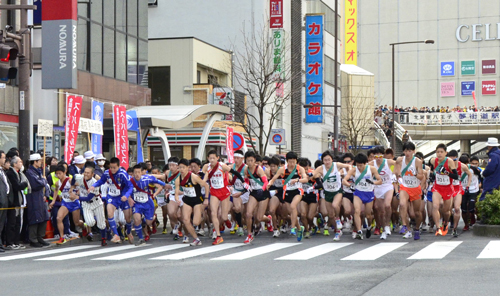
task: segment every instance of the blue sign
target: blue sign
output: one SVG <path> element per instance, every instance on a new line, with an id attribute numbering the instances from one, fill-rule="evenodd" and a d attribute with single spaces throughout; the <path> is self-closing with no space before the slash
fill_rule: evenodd
<path id="1" fill-rule="evenodd" d="M 139 121 L 137 117 L 137 114 L 135 110 L 129 110 L 126 115 L 127 119 L 127 130 L 137 132 L 137 163 L 145 162 L 144 161 L 144 159 L 142 147 L 142 141 L 140 128 Z"/>
<path id="2" fill-rule="evenodd" d="M 37 26 L 42 24 L 42 0 L 34 0 L 33 3 L 37 8 L 37 9 L 33 11 L 33 25 Z"/>
<path id="3" fill-rule="evenodd" d="M 306 15 L 306 27 L 305 31 L 306 35 L 306 104 L 313 105 L 322 105 L 323 103 L 324 83 L 323 62 L 323 15 Z M 321 107 L 306 108 L 306 123 L 323 123 L 323 115 Z"/>
<path id="4" fill-rule="evenodd" d="M 92 101 L 92 110 L 91 119 L 99 121 L 103 123 L 104 104 L 97 101 Z M 91 149 L 94 154 L 102 154 L 102 135 L 96 134 L 92 134 L 91 139 Z"/>
<path id="5" fill-rule="evenodd" d="M 441 76 L 455 76 L 455 62 L 451 61 L 452 62 L 441 62 Z"/>
<path id="6" fill-rule="evenodd" d="M 461 82 L 461 95 L 464 96 L 472 96 L 472 92 L 475 91 L 475 81 L 465 81 Z"/>
<path id="7" fill-rule="evenodd" d="M 242 135 L 238 133 L 233 133 L 233 149 L 234 151 L 243 149 L 245 142 L 245 141 Z"/>

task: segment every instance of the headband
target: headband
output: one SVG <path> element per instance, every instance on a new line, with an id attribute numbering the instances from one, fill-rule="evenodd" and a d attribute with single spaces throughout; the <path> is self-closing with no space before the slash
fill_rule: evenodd
<path id="1" fill-rule="evenodd" d="M 235 153 L 234 156 L 235 157 L 243 157 L 245 156 L 239 153 Z"/>

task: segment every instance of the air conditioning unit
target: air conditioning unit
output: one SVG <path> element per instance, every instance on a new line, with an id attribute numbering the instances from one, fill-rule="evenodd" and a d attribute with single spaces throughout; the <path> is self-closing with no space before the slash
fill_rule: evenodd
<path id="1" fill-rule="evenodd" d="M 158 4 L 158 0 L 148 0 L 148 6 L 157 6 Z"/>

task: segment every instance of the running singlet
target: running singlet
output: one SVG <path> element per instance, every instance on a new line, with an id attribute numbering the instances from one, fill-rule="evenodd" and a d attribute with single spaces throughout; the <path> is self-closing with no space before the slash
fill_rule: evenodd
<path id="1" fill-rule="evenodd" d="M 383 159 L 381 166 L 383 165 L 384 166 L 380 171 L 380 166 L 376 164 L 376 160 L 373 161 L 373 165 L 378 171 L 381 178 L 383 182 L 381 185 L 377 185 L 379 186 L 390 185 L 392 186 L 392 178 L 393 174 L 391 169 L 388 164 L 387 160 Z"/>
<path id="2" fill-rule="evenodd" d="M 372 175 L 371 170 L 369 165 L 366 165 L 367 169 L 366 173 L 363 177 L 358 183 L 355 187 L 356 190 L 364 192 L 373 192 L 374 188 L 374 185 L 367 182 L 365 181 L 368 179 L 372 180 Z M 358 180 L 361 174 L 361 173 L 356 166 L 355 179 L 354 177 L 355 182 Z"/>
<path id="3" fill-rule="evenodd" d="M 434 188 L 437 189 L 445 188 L 448 189 L 452 184 L 449 175 L 445 174 L 441 174 L 437 169 L 435 173 L 436 177 Z M 446 170 L 447 172 L 451 173 L 451 169 L 450 171 L 448 164 L 448 161 L 446 161 L 443 166 Z M 436 157 L 435 162 L 435 169 L 439 165 L 438 160 Z"/>
<path id="4" fill-rule="evenodd" d="M 71 200 L 69 196 L 70 194 L 71 185 L 71 181 L 68 176 L 68 178 L 65 184 L 64 188 L 60 189 L 61 193 L 61 198 L 62 196 L 63 201 L 68 202 L 66 203 L 74 202 L 74 200 Z M 59 181 L 58 184 L 59 189 L 61 187 L 63 182 Z"/>
<path id="5" fill-rule="evenodd" d="M 407 188 L 417 188 L 419 187 L 421 182 L 420 181 L 417 177 L 417 170 L 415 164 L 415 158 L 414 156 L 410 165 L 403 176 L 402 177 L 403 184 L 402 185 Z M 406 161 L 406 157 L 404 156 L 403 155 L 402 164 L 403 169 L 407 166 Z"/>
<path id="6" fill-rule="evenodd" d="M 349 186 L 343 185 L 342 184 L 343 191 L 347 193 L 353 193 L 353 192 L 350 187 L 350 184 Z M 345 177 L 347 175 L 347 171 L 345 168 L 342 170 L 343 174 L 341 174 Z M 351 184 L 354 183 L 354 178 L 352 177 L 347 181 Z"/>
<path id="7" fill-rule="evenodd" d="M 210 193 L 212 196 L 221 197 L 225 197 L 229 195 L 230 193 L 228 187 L 228 181 L 227 174 L 223 171 L 221 162 L 220 164 L 219 162 L 216 169 L 216 171 L 212 173 L 213 168 L 211 168 L 210 164 L 207 172 L 207 174 L 212 177 L 209 179 L 210 189 Z"/>
<path id="8" fill-rule="evenodd" d="M 288 180 L 290 180 L 286 185 L 285 183 L 286 189 L 286 191 L 290 191 L 302 188 L 302 183 L 298 182 L 298 181 L 293 184 L 291 184 L 291 181 L 295 179 L 300 179 L 299 170 L 300 172 L 300 166 L 298 165 L 296 165 L 296 167 L 294 175 Z M 288 168 L 289 167 L 286 167 L 284 177 L 285 181 L 288 179 L 291 173 Z"/>
<path id="9" fill-rule="evenodd" d="M 469 188 L 469 192 L 471 193 L 475 193 L 479 192 L 479 180 L 478 176 L 473 173 L 472 176 L 471 182 Z M 468 175 L 464 173 L 462 173 L 461 178 L 463 180 L 462 182 L 462 186 L 464 190 L 466 189 L 468 181 Z M 468 165 L 468 166 L 470 170 L 470 165 Z"/>
<path id="10" fill-rule="evenodd" d="M 201 190 L 201 186 L 198 184 L 194 184 L 192 180 L 191 173 L 187 173 L 189 174 L 189 178 L 186 182 L 185 184 L 181 185 L 181 190 L 184 194 L 184 197 L 193 198 L 200 198 L 203 202 L 203 196 Z"/>
<path id="11" fill-rule="evenodd" d="M 271 186 L 270 188 L 271 190 L 275 190 L 284 186 L 283 181 L 284 183 L 284 180 L 282 176 L 279 176 Z M 270 178 L 271 180 L 274 176 L 271 171 L 270 173 Z"/>
<path id="12" fill-rule="evenodd" d="M 249 167 L 247 165 L 247 170 L 246 171 L 249 176 L 250 185 L 253 191 L 254 190 L 262 190 L 263 188 L 263 184 L 259 183 L 261 182 L 261 178 L 257 173 L 258 169 L 258 165 L 255 170 L 256 171 L 252 174 L 253 176 L 253 178 L 252 178 Z M 255 178 L 256 180 L 253 179 Z M 258 182 L 259 180 L 260 182 Z"/>
<path id="13" fill-rule="evenodd" d="M 235 176 L 233 176 L 233 185 L 235 190 L 241 192 L 245 192 L 245 190 L 243 182 Z M 241 169 L 236 168 L 236 164 L 234 164 L 233 167 L 233 169 L 242 175 L 244 171 L 247 166 L 244 163 L 241 167 Z"/>
<path id="14" fill-rule="evenodd" d="M 333 162 L 331 171 L 328 175 L 328 171 L 325 166 L 326 165 L 322 165 L 323 169 L 323 189 L 328 192 L 335 192 L 339 191 L 342 185 L 341 183 L 341 179 L 340 174 L 337 167 L 337 163 Z"/>
<path id="15" fill-rule="evenodd" d="M 309 180 L 307 181 L 309 182 L 302 184 L 302 186 L 305 192 L 310 188 L 314 187 L 315 181 Z M 309 169 L 307 173 L 308 173 L 308 174 L 313 172 L 314 171 L 313 169 Z"/>
<path id="16" fill-rule="evenodd" d="M 179 179 L 180 173 L 179 171 L 175 174 L 173 176 L 170 170 L 166 179 L 167 182 L 166 183 L 172 186 L 172 188 L 169 192 L 169 195 L 173 197 L 174 195 L 175 197 L 175 182 L 178 177 Z"/>

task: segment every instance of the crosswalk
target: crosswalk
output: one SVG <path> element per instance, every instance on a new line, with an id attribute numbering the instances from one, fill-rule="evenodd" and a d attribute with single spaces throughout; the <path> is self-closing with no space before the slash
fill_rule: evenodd
<path id="1" fill-rule="evenodd" d="M 214 246 L 191 247 L 187 244 L 160 245 L 155 243 L 140 247 L 136 247 L 132 245 L 110 246 L 103 248 L 97 245 L 87 245 L 64 247 L 26 252 L 20 252 L 10 255 L 6 253 L 0 257 L 0 261 L 10 261 L 31 259 L 37 261 L 66 261 L 78 259 L 83 259 L 99 261 L 120 261 L 134 259 L 139 259 L 161 261 L 175 261 L 192 259 L 196 258 L 207 259 L 212 262 L 223 261 L 238 261 L 262 258 L 279 261 L 303 261 L 328 256 L 327 258 L 342 261 L 369 261 L 382 260 L 388 257 L 409 260 L 439 260 L 447 257 L 459 247 L 467 248 L 466 255 L 473 259 L 500 259 L 500 239 L 481 244 L 465 241 L 451 241 L 431 242 L 416 246 L 407 242 L 386 242 L 373 244 L 337 243 L 333 242 L 316 244 L 292 242 L 288 243 L 271 243 L 257 246 L 251 245 L 247 246 L 241 243 L 225 243 Z"/>

